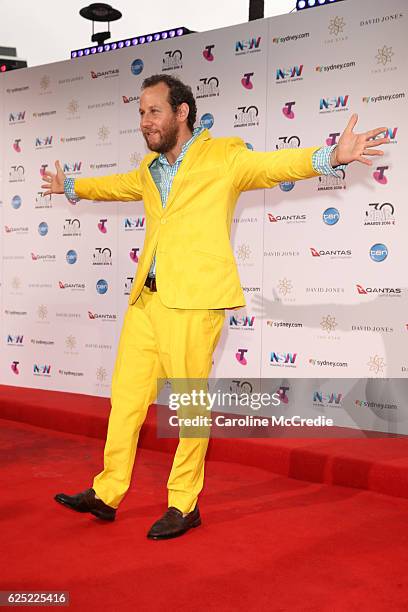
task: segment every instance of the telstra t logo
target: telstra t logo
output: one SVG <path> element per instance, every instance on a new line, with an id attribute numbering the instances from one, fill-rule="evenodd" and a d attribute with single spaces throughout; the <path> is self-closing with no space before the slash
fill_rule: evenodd
<path id="1" fill-rule="evenodd" d="M 289 391 L 289 387 L 285 387 L 281 386 L 278 390 L 277 392 L 280 398 L 281 403 L 289 404 L 289 399 L 287 395 L 286 394 L 287 391 Z"/>
<path id="2" fill-rule="evenodd" d="M 18 368 L 19 362 L 17 361 L 13 361 L 11 365 L 11 369 L 14 374 L 18 375 L 20 373 Z"/>
<path id="3" fill-rule="evenodd" d="M 241 79 L 241 83 L 245 89 L 253 89 L 253 84 L 251 81 L 251 77 L 255 76 L 253 72 L 250 73 L 244 73 L 243 78 Z"/>
<path id="4" fill-rule="evenodd" d="M 132 248 L 129 254 L 130 258 L 133 262 L 138 263 L 139 260 L 138 255 L 140 248 Z"/>
<path id="5" fill-rule="evenodd" d="M 98 224 L 98 228 L 102 234 L 103 233 L 106 234 L 107 232 L 107 228 L 105 224 L 107 223 L 107 219 L 100 219 Z"/>
<path id="6" fill-rule="evenodd" d="M 238 350 L 235 356 L 238 362 L 242 365 L 247 365 L 247 360 L 245 356 L 245 355 L 248 351 L 248 349 L 238 349 Z"/>
<path id="7" fill-rule="evenodd" d="M 13 148 L 16 152 L 20 153 L 21 151 L 20 142 L 21 144 L 21 139 L 16 139 L 13 144 Z"/>
<path id="8" fill-rule="evenodd" d="M 215 58 L 213 53 L 212 52 L 212 51 L 215 47 L 215 45 L 207 45 L 204 50 L 203 53 L 203 57 L 208 61 L 213 61 Z"/>
<path id="9" fill-rule="evenodd" d="M 294 112 L 292 109 L 292 107 L 297 103 L 294 101 L 290 102 L 286 102 L 283 108 L 282 107 L 282 111 L 285 117 L 286 117 L 289 119 L 293 119 L 295 116 Z"/>
<path id="10" fill-rule="evenodd" d="M 379 183 L 383 185 L 387 184 L 388 180 L 386 176 L 385 175 L 385 170 L 388 170 L 389 166 L 380 166 L 382 167 L 377 167 L 375 172 L 373 174 L 374 179 Z"/>
<path id="11" fill-rule="evenodd" d="M 337 143 L 337 137 L 340 136 L 340 133 L 330 133 L 328 138 L 326 140 L 326 144 L 329 146 L 331 146 Z"/>

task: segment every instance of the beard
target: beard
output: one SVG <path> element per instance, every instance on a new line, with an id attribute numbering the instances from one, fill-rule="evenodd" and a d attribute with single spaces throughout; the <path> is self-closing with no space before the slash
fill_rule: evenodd
<path id="1" fill-rule="evenodd" d="M 148 148 L 152 151 L 164 154 L 170 151 L 176 145 L 179 133 L 179 128 L 178 124 L 176 120 L 174 120 L 161 130 L 160 138 L 156 141 L 152 142 L 149 142 L 148 135 L 144 133 L 143 135 L 145 139 Z M 155 134 L 159 134 L 159 132 L 155 132 Z"/>

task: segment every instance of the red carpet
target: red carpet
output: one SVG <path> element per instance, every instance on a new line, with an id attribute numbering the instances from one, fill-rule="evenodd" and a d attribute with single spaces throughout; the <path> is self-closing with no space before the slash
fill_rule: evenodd
<path id="1" fill-rule="evenodd" d="M 288 438 L 266 439 L 219 439 L 211 440 L 208 455 L 209 460 L 226 461 L 259 468 L 278 474 L 302 480 L 360 488 L 395 496 L 408 498 L 408 440 L 404 438 L 389 438 L 377 437 L 346 439 L 341 438 L 342 430 L 337 430 L 337 439 L 296 439 Z M 32 424 L 54 430 L 84 435 L 104 440 L 110 405 L 107 399 L 90 396 L 20 388 L 0 385 L 0 417 Z M 176 441 L 157 439 L 155 425 L 155 408 L 152 406 L 142 431 L 139 447 L 173 453 Z M 362 433 L 355 430 L 354 435 L 358 436 Z"/>
<path id="2" fill-rule="evenodd" d="M 406 611 L 408 598 L 406 571 L 408 560 L 408 500 L 350 488 L 313 484 L 276 475 L 260 468 L 213 460 L 208 462 L 206 489 L 199 503 L 204 525 L 176 540 L 157 542 L 148 541 L 144 535 L 150 525 L 164 510 L 166 503 L 165 484 L 171 460 L 168 454 L 142 449 L 138 453 L 132 488 L 121 506 L 115 523 L 107 524 L 85 515 L 80 515 L 58 505 L 51 499 L 57 491 L 76 492 L 88 486 L 90 476 L 101 468 L 103 440 L 51 431 L 3 419 L 0 431 L 1 458 L 0 467 L 2 542 L 1 590 L 66 590 L 70 592 L 71 610 L 130 611 L 188 610 L 300 612 Z"/>

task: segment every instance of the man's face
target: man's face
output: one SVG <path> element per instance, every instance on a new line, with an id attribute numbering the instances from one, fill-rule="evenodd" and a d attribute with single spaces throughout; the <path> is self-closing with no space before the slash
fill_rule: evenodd
<path id="1" fill-rule="evenodd" d="M 162 82 L 157 85 L 144 89 L 141 95 L 139 111 L 140 113 L 140 127 L 147 145 L 150 150 L 161 153 L 167 153 L 176 145 L 180 127 L 174 112 L 168 100 L 168 94 L 169 90 L 167 85 Z"/>

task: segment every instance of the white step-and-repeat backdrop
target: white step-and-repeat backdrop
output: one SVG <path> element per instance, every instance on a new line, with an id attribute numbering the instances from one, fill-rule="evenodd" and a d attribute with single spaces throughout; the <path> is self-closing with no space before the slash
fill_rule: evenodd
<path id="1" fill-rule="evenodd" d="M 142 203 L 82 202 L 72 207 L 63 196 L 44 197 L 41 191 L 41 173 L 59 159 L 67 175 L 75 177 L 131 171 L 147 151 L 138 126 L 138 103 L 142 79 L 156 73 L 174 74 L 192 86 L 198 105 L 198 120 L 216 136 L 240 136 L 255 151 L 335 143 L 353 111 L 359 114 L 358 130 L 386 126 L 391 142 L 371 168 L 355 163 L 340 178 L 322 177 L 300 183 L 284 183 L 272 190 L 251 192 L 241 195 L 233 222 L 232 240 L 247 301 L 247 309 L 228 312 L 223 336 L 214 358 L 213 376 L 233 379 L 238 387 L 247 378 L 277 379 L 310 406 L 310 412 L 334 409 L 346 425 L 408 432 L 408 415 L 404 403 L 408 375 L 407 236 L 408 209 L 404 192 L 407 152 L 407 8 L 403 0 L 340 3 L 270 19 L 4 74 L 0 79 L 2 174 L 2 346 L 0 380 L 4 384 L 108 396 L 118 335 L 146 230 Z"/>

